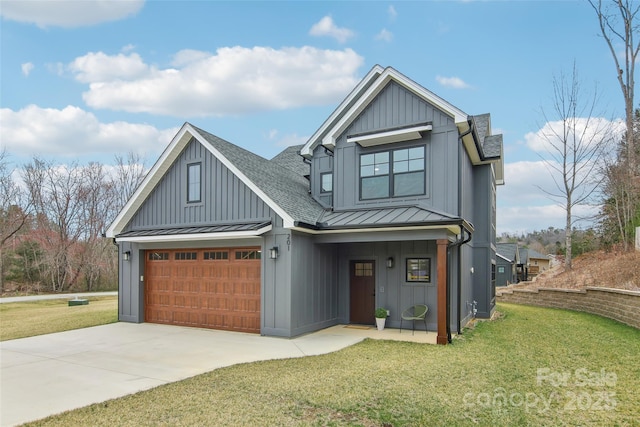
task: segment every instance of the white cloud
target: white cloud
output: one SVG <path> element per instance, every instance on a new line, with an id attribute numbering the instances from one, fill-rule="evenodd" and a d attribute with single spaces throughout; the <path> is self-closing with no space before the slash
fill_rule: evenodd
<path id="1" fill-rule="evenodd" d="M 300 136 L 296 133 L 290 134 L 286 134 L 281 136 L 280 133 L 277 129 L 271 129 L 264 135 L 267 139 L 274 142 L 276 147 L 286 147 L 303 144 L 308 141 L 309 136 Z"/>
<path id="2" fill-rule="evenodd" d="M 277 138 L 276 142 L 276 146 L 281 147 L 286 147 L 303 144 L 307 142 L 310 136 L 301 136 L 296 133 L 292 134 L 287 134 Z"/>
<path id="3" fill-rule="evenodd" d="M 330 16 L 325 16 L 318 22 L 313 25 L 309 32 L 310 35 L 317 36 L 327 36 L 335 38 L 339 43 L 344 43 L 356 34 L 352 30 L 345 28 L 341 28 L 336 25 L 333 20 Z"/>
<path id="4" fill-rule="evenodd" d="M 517 233 L 517 234 L 549 229 L 549 227 L 564 229 L 566 224 L 565 211 L 558 205 L 549 204 L 544 206 L 520 207 L 508 207 L 499 209 L 497 213 L 497 235 L 507 232 L 512 234 Z M 574 220 L 573 227 L 584 229 L 591 227 L 595 224 L 588 218 L 592 218 L 598 213 L 598 207 L 586 206 L 577 206 L 572 212 Z M 577 218 L 587 218 L 587 220 L 574 222 Z"/>
<path id="5" fill-rule="evenodd" d="M 137 53 L 121 54 L 110 56 L 102 52 L 91 52 L 86 55 L 77 58 L 68 65 L 68 69 L 73 73 L 78 81 L 85 83 L 98 83 L 116 80 L 133 80 L 150 74 L 150 67 L 145 64 Z"/>
<path id="6" fill-rule="evenodd" d="M 398 14 L 394 6 L 392 5 L 390 5 L 387 10 L 389 17 L 392 21 L 396 19 Z"/>
<path id="7" fill-rule="evenodd" d="M 576 118 L 572 125 L 578 133 L 578 137 L 584 145 L 588 146 L 594 143 L 599 143 L 604 141 L 606 143 L 617 143 L 623 137 L 626 127 L 624 122 L 621 118 L 613 121 L 603 118 L 594 117 L 590 118 Z M 560 120 L 545 123 L 544 126 L 535 132 L 529 132 L 524 137 L 526 145 L 532 150 L 539 153 L 549 152 L 552 148 L 550 142 L 560 142 L 564 133 L 563 128 L 564 122 Z M 566 137 L 573 138 L 573 133 L 569 132 Z"/>
<path id="8" fill-rule="evenodd" d="M 384 27 L 375 37 L 376 40 L 380 40 L 384 41 L 389 42 L 393 40 L 393 33 L 388 30 Z"/>
<path id="9" fill-rule="evenodd" d="M 157 154 L 163 150 L 177 131 L 177 128 L 160 130 L 150 125 L 122 122 L 102 123 L 91 113 L 74 106 L 68 106 L 62 109 L 42 108 L 34 105 L 30 105 L 17 111 L 6 108 L 0 109 L 0 138 L 8 151 L 15 155 L 30 156 L 34 154 L 77 157 L 85 154 L 100 153 L 125 153 L 132 151 L 142 154 L 149 153 Z"/>
<path id="10" fill-rule="evenodd" d="M 557 228 L 565 228 L 565 211 L 558 201 L 550 198 L 542 189 L 552 192 L 556 190 L 554 181 L 543 161 L 538 161 L 522 161 L 510 163 L 505 163 L 505 185 L 497 187 L 497 228 L 498 234 L 505 232 L 522 232 L 546 229 L 550 226 Z M 573 208 L 574 219 L 592 217 L 597 211 L 597 207 L 581 205 Z M 589 221 L 580 222 L 575 226 L 584 227 L 589 225 Z"/>
<path id="11" fill-rule="evenodd" d="M 25 63 L 21 64 L 21 69 L 24 76 L 27 77 L 29 76 L 31 72 L 34 68 L 34 64 L 30 62 Z"/>
<path id="12" fill-rule="evenodd" d="M 436 81 L 443 86 L 452 88 L 457 89 L 463 89 L 470 88 L 471 86 L 458 77 L 450 77 L 436 76 Z"/>
<path id="13" fill-rule="evenodd" d="M 191 50 L 178 51 L 173 60 L 173 68 L 159 69 L 147 65 L 135 54 L 109 56 L 101 52 L 88 54 L 73 61 L 69 67 L 76 75 L 77 80 L 89 83 L 89 90 L 82 95 L 88 105 L 95 108 L 141 112 L 182 117 L 222 116 L 311 105 L 325 105 L 340 101 L 358 82 L 357 70 L 363 63 L 363 58 L 351 49 L 337 50 L 323 50 L 307 46 L 299 48 L 274 49 L 269 47 L 227 47 L 218 49 L 215 54 Z"/>
<path id="14" fill-rule="evenodd" d="M 122 19 L 134 15 L 140 11 L 144 4 L 144 0 L 58 0 L 54 1 L 48 0 L 2 0 L 2 6 L 0 10 L 0 14 L 3 18 L 15 21 L 35 24 L 39 27 L 43 28 L 55 26 L 69 28 L 87 26 Z"/>

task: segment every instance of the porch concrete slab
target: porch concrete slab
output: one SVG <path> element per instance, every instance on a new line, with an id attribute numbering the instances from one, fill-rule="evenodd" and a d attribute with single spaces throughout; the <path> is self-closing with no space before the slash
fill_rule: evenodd
<path id="1" fill-rule="evenodd" d="M 58 413 L 134 393 L 210 371 L 214 369 L 239 363 L 322 354 L 335 351 L 363 340 L 365 336 L 315 333 L 292 339 L 267 337 L 251 334 L 151 324 L 116 323 L 108 325 L 28 338 L 0 342 L 0 426 L 12 426 Z"/>
<path id="2" fill-rule="evenodd" d="M 318 341 L 322 335 L 328 335 L 339 336 L 345 338 L 354 337 L 358 337 L 383 340 L 388 340 L 410 342 L 429 344 L 437 344 L 437 333 L 432 331 L 417 330 L 413 333 L 411 329 L 406 329 L 386 328 L 380 331 L 375 326 L 361 325 L 337 325 L 332 327 L 319 331 L 314 334 Z"/>

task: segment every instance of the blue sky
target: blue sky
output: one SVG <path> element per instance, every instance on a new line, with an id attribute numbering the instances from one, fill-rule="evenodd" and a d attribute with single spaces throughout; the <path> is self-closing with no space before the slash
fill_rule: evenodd
<path id="1" fill-rule="evenodd" d="M 17 168 L 36 155 L 61 163 L 97 161 L 111 164 L 115 154 L 139 151 L 151 165 L 185 120 L 269 159 L 288 145 L 304 143 L 373 65 L 391 66 L 469 114 L 491 113 L 493 131 L 504 135 L 505 173 L 506 185 L 498 188 L 498 232 L 532 231 L 550 227 L 564 228 L 563 212 L 535 186 L 552 189 L 553 183 L 541 161 L 540 139 L 535 136 L 545 124 L 541 109 L 552 115 L 553 75 L 570 72 L 575 60 L 586 101 L 596 84 L 600 95 L 597 112 L 607 119 L 623 118 L 624 106 L 611 55 L 600 33 L 595 13 L 585 1 L 307 2 L 125 1 L 0 1 L 0 144 Z"/>

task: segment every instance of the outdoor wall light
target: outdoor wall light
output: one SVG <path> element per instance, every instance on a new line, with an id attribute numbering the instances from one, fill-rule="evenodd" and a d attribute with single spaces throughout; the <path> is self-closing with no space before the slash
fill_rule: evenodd
<path id="1" fill-rule="evenodd" d="M 269 250 L 269 255 L 270 259 L 277 259 L 278 255 L 278 246 L 275 246 L 270 249 Z"/>
<path id="2" fill-rule="evenodd" d="M 131 257 L 131 253 L 130 251 L 127 251 L 123 252 L 123 260 L 126 261 L 130 261 Z"/>
<path id="3" fill-rule="evenodd" d="M 393 268 L 394 264 L 394 260 L 393 257 L 389 257 L 386 262 L 387 269 L 388 268 Z"/>

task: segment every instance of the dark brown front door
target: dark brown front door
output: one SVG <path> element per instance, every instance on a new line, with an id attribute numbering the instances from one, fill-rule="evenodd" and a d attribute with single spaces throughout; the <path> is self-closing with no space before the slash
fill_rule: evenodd
<path id="1" fill-rule="evenodd" d="M 360 324 L 375 324 L 374 314 L 375 308 L 375 261 L 351 261 L 350 266 L 350 322 Z"/>

